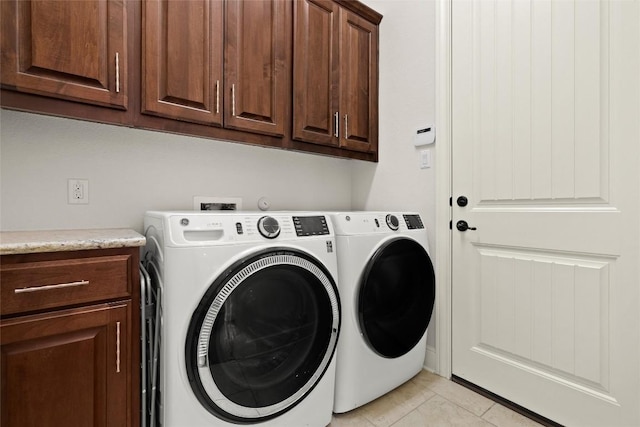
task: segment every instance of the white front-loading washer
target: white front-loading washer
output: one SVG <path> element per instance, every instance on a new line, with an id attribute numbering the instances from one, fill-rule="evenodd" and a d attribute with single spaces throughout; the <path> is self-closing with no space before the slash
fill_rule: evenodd
<path id="1" fill-rule="evenodd" d="M 184 212 L 147 212 L 144 223 L 147 242 L 142 260 L 162 291 L 158 415 L 159 423 L 167 427 L 225 426 L 243 424 L 266 426 L 327 426 L 331 421 L 335 373 L 335 352 L 340 326 L 340 304 L 336 286 L 337 268 L 334 231 L 329 217 L 320 213 Z"/>
<path id="2" fill-rule="evenodd" d="M 334 400 L 334 412 L 343 413 L 364 405 L 406 382 L 423 368 L 426 351 L 426 338 L 435 298 L 435 278 L 433 265 L 429 256 L 427 232 L 418 213 L 355 212 L 343 212 L 330 215 L 336 232 L 338 263 L 338 285 L 342 307 L 342 328 L 337 351 L 336 386 Z"/>

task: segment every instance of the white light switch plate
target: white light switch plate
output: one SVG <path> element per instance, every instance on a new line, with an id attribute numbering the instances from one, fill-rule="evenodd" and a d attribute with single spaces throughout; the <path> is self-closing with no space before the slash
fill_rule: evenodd
<path id="1" fill-rule="evenodd" d="M 431 151 L 429 150 L 421 150 L 420 153 L 420 168 L 422 169 L 426 169 L 431 167 L 432 160 L 431 157 Z"/>

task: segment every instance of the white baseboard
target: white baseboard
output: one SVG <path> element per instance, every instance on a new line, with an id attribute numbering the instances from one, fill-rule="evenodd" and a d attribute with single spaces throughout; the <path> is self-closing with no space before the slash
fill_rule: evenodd
<path id="1" fill-rule="evenodd" d="M 432 372 L 437 372 L 437 353 L 435 347 L 431 346 L 427 346 L 426 350 L 426 354 L 424 368 L 425 369 Z"/>

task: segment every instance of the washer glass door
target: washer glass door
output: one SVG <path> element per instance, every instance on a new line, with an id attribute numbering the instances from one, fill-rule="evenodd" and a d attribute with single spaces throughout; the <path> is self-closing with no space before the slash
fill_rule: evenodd
<path id="1" fill-rule="evenodd" d="M 404 355 L 419 343 L 429 324 L 435 297 L 435 279 L 433 266 L 429 256 L 422 245 L 411 239 L 399 238 L 386 242 L 379 248 L 368 262 L 363 274 L 358 296 L 358 312 L 361 331 L 370 348 L 378 354 L 387 358 L 395 358 Z"/>
<path id="2" fill-rule="evenodd" d="M 186 343 L 186 358 L 187 372 L 193 391 L 203 406 L 218 417 L 235 422 L 256 422 L 275 417 L 293 407 L 307 395 L 322 377 L 333 356 L 338 335 L 340 316 L 338 296 L 335 284 L 327 270 L 315 259 L 301 252 L 289 250 L 272 250 L 254 256 L 233 266 L 226 274 L 215 281 L 203 297 L 191 320 Z"/>

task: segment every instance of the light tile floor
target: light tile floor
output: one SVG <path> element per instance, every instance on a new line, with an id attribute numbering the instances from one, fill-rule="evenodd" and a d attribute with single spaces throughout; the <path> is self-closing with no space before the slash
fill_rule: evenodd
<path id="1" fill-rule="evenodd" d="M 446 426 L 531 427 L 541 425 L 491 400 L 447 379 L 424 370 L 409 381 L 387 394 L 364 406 L 343 414 L 334 414 L 330 427 L 416 427 L 427 426 L 431 427 Z"/>

